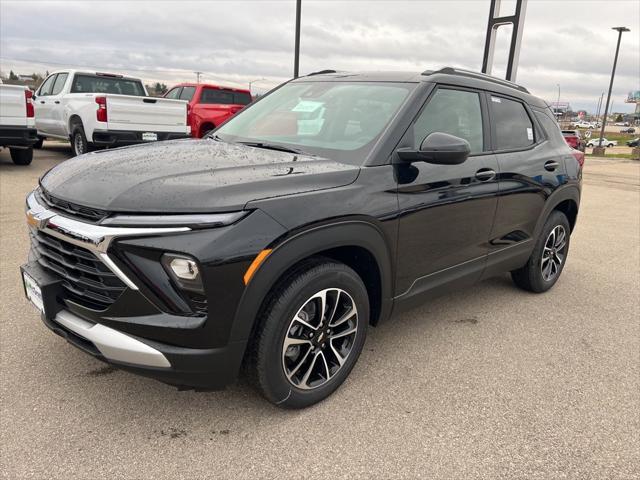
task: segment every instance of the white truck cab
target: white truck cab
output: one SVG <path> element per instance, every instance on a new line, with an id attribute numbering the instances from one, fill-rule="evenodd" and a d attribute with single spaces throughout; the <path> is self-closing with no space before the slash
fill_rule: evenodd
<path id="1" fill-rule="evenodd" d="M 91 147 L 110 147 L 188 137 L 190 132 L 187 122 L 187 102 L 149 96 L 141 79 L 116 74 L 74 70 L 60 70 L 49 75 L 35 93 L 35 122 L 39 137 L 43 139 L 47 137 L 70 140 L 74 155 L 86 153 Z"/>
<path id="2" fill-rule="evenodd" d="M 18 85 L 7 85 L 0 82 L 0 148 L 9 148 L 12 161 L 18 165 L 29 165 L 33 157 L 33 146 L 38 140 L 35 127 L 32 93 L 27 87 Z"/>

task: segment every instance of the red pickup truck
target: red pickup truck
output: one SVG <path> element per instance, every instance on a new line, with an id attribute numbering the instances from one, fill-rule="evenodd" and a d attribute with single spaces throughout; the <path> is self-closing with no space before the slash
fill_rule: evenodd
<path id="1" fill-rule="evenodd" d="M 187 122 L 191 129 L 191 135 L 196 138 L 201 138 L 208 132 L 217 127 L 252 101 L 250 91 L 243 89 L 229 88 L 211 84 L 183 83 L 173 87 L 165 94 L 165 98 L 185 100 L 188 104 Z"/>

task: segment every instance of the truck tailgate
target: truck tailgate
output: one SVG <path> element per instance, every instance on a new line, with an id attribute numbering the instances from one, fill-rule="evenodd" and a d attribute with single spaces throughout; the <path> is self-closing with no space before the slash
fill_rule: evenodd
<path id="1" fill-rule="evenodd" d="M 25 87 L 21 86 L 7 85 L 0 85 L 0 125 L 23 126 L 27 126 L 28 124 L 26 113 Z"/>
<path id="2" fill-rule="evenodd" d="M 151 97 L 143 97 L 109 94 L 107 98 L 108 129 L 113 130 L 159 131 L 180 132 L 187 132 L 187 105 L 185 101 Z"/>

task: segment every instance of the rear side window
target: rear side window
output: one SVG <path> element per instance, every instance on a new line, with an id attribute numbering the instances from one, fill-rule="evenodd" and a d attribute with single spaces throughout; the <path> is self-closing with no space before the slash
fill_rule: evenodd
<path id="1" fill-rule="evenodd" d="M 526 148 L 530 146 L 535 142 L 533 124 L 523 104 L 519 102 L 496 96 L 491 96 L 490 106 L 492 114 L 492 120 L 495 131 L 496 139 L 495 150 L 509 150 Z"/>
<path id="2" fill-rule="evenodd" d="M 546 134 L 547 138 L 554 142 L 564 144 L 564 136 L 577 136 L 574 131 L 565 131 L 561 132 L 560 128 L 556 120 L 541 112 L 535 111 L 535 115 L 538 120 L 542 126 Z"/>
<path id="3" fill-rule="evenodd" d="M 233 93 L 234 92 L 209 88 L 204 88 L 202 92 L 200 102 L 204 104 L 234 104 Z"/>
<path id="4" fill-rule="evenodd" d="M 53 86 L 52 90 L 51 95 L 58 95 L 62 90 L 66 82 L 68 75 L 67 73 L 62 73 L 58 74 Z"/>
<path id="5" fill-rule="evenodd" d="M 444 132 L 465 139 L 470 143 L 471 153 L 478 153 L 483 151 L 483 125 L 479 94 L 474 92 L 439 88 L 435 93 L 414 124 L 413 129 L 414 145 L 417 150 L 425 137 L 434 132 Z"/>
<path id="6" fill-rule="evenodd" d="M 71 89 L 71 93 L 93 93 L 116 94 L 136 96 L 146 96 L 142 83 L 138 80 L 87 74 L 76 74 Z"/>
<path id="7" fill-rule="evenodd" d="M 178 97 L 180 100 L 191 101 L 196 89 L 195 87 L 191 87 L 187 86 L 182 88 L 182 91 Z"/>

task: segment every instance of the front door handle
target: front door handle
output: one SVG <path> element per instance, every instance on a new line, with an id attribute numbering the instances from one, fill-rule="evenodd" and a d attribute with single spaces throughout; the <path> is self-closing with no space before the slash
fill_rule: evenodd
<path id="1" fill-rule="evenodd" d="M 53 102 L 56 104 L 60 104 L 60 102 L 61 101 L 57 100 Z"/>
<path id="2" fill-rule="evenodd" d="M 478 170 L 475 175 L 476 179 L 477 179 L 481 181 L 488 181 L 494 179 L 497 173 L 493 170 L 488 168 L 484 168 L 479 170 Z"/>
<path id="3" fill-rule="evenodd" d="M 45 104 L 46 102 L 43 100 L 40 101 L 41 104 Z"/>
<path id="4" fill-rule="evenodd" d="M 559 163 L 555 161 L 547 161 L 544 166 L 544 168 L 548 171 L 554 171 L 559 165 Z"/>

